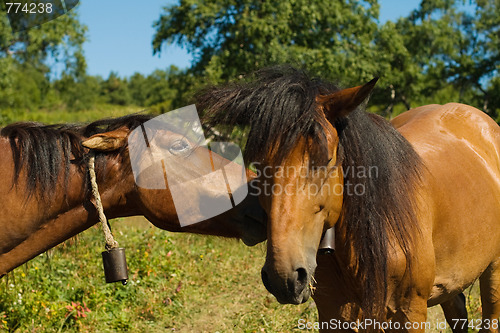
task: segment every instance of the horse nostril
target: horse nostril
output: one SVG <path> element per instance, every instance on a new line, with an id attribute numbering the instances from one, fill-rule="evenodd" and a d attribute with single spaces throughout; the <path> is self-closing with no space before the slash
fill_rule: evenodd
<path id="1" fill-rule="evenodd" d="M 306 269 L 301 267 L 297 269 L 296 269 L 290 277 L 287 282 L 288 292 L 294 295 L 298 295 L 303 292 L 303 291 L 306 287 L 308 282 L 308 274 Z"/>
<path id="2" fill-rule="evenodd" d="M 299 268 L 296 270 L 297 274 L 297 285 L 301 287 L 306 285 L 308 281 L 308 274 L 306 269 L 304 268 Z"/>
<path id="3" fill-rule="evenodd" d="M 270 287 L 269 280 L 268 276 L 266 272 L 263 267 L 263 269 L 261 271 L 261 278 L 266 289 L 270 292 L 271 292 Z"/>

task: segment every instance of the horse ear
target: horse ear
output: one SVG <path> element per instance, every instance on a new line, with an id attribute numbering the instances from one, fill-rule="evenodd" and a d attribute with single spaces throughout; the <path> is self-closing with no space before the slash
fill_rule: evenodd
<path id="1" fill-rule="evenodd" d="M 129 130 L 123 127 L 116 130 L 108 132 L 96 134 L 83 141 L 82 144 L 83 146 L 97 151 L 106 152 L 113 151 L 118 149 L 124 146 L 126 142 Z"/>
<path id="2" fill-rule="evenodd" d="M 320 95 L 316 97 L 317 104 L 321 106 L 326 116 L 329 120 L 347 116 L 351 112 L 357 108 L 370 94 L 379 78 L 375 78 L 363 85 L 345 89 L 335 92 L 329 95 Z"/>

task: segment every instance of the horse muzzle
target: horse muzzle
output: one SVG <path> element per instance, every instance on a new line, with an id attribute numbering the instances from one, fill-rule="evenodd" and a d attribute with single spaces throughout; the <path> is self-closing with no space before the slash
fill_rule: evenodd
<path id="1" fill-rule="evenodd" d="M 311 295 L 310 282 L 312 274 L 304 267 L 299 267 L 285 276 L 281 276 L 267 266 L 266 264 L 261 271 L 261 275 L 263 283 L 267 290 L 274 295 L 280 304 L 300 304 L 306 302 Z"/>

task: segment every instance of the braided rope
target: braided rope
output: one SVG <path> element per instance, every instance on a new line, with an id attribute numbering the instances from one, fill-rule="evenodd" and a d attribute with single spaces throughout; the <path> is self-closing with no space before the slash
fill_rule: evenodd
<path id="1" fill-rule="evenodd" d="M 92 194 L 95 199 L 95 203 L 94 205 L 97 210 L 100 223 L 101 221 L 102 228 L 105 238 L 106 244 L 105 246 L 107 250 L 118 247 L 118 242 L 114 238 L 109 228 L 102 204 L 101 198 L 99 193 L 96 179 L 95 166 L 95 153 L 92 151 L 90 151 L 90 155 L 88 159 L 88 166 L 91 184 Z"/>

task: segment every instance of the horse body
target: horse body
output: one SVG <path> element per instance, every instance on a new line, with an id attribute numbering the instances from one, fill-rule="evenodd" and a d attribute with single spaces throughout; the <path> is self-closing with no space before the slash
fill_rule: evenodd
<path id="1" fill-rule="evenodd" d="M 416 194 L 418 205 L 417 209 L 421 235 L 415 245 L 412 286 L 405 275 L 405 259 L 400 250 L 393 251 L 388 258 L 388 269 L 391 273 L 388 281 L 387 320 L 424 323 L 426 318 L 426 307 L 441 305 L 453 331 L 468 331 L 461 328 L 462 322 L 452 321 L 467 318 L 465 303 L 460 297 L 461 293 L 479 278 L 484 319 L 494 323 L 500 313 L 500 128 L 491 118 L 475 108 L 463 104 L 451 103 L 444 105 L 429 105 L 410 110 L 393 119 L 392 124 L 412 145 L 422 159 L 424 166 L 421 175 L 421 185 Z M 349 274 L 346 269 L 350 264 L 343 247 L 344 240 L 338 236 L 335 257 L 317 256 L 318 266 L 316 270 L 317 290 L 313 297 L 318 307 L 320 322 L 329 322 L 334 319 L 346 322 L 355 321 L 361 317 L 359 306 L 360 294 L 359 287 L 344 280 Z M 425 326 L 421 325 L 408 331 L 423 331 Z M 342 330 L 332 329 L 330 324 L 325 332 Z M 398 248 L 395 241 L 391 247 Z M 492 328 L 484 331 L 496 331 Z"/>
<path id="2" fill-rule="evenodd" d="M 452 103 L 444 105 L 432 105 L 413 109 L 395 118 L 392 123 L 408 140 L 422 158 L 428 171 L 424 173 L 422 195 L 427 203 L 420 210 L 427 210 L 431 218 L 431 223 L 419 218 L 422 224 L 432 223 L 432 240 L 434 252 L 435 270 L 433 288 L 428 301 L 430 306 L 442 303 L 466 288 L 476 280 L 478 276 L 500 257 L 500 129 L 494 121 L 482 112 L 470 106 Z"/>
<path id="3" fill-rule="evenodd" d="M 0 184 L 0 198 L 3 204 L 0 209 L 0 277 L 38 255 L 90 227 L 98 222 L 97 212 L 90 198 L 86 160 L 87 149 L 82 145 L 96 152 L 96 169 L 98 186 L 105 214 L 109 218 L 143 215 L 154 225 L 164 230 L 242 238 L 247 244 L 252 245 L 265 239 L 265 227 L 249 228 L 252 223 L 261 223 L 261 209 L 255 198 L 250 195 L 236 208 L 202 222 L 181 227 L 169 189 L 148 189 L 137 186 L 132 171 L 126 143 L 130 132 L 149 118 L 144 116 L 135 115 L 111 120 L 104 120 L 81 127 L 62 125 L 58 127 L 35 124 L 14 124 L 3 129 L 0 139 L 0 164 L 3 180 Z M 228 194 L 222 193 L 205 182 L 201 181 L 191 186 L 194 193 L 210 198 Z M 197 171 L 190 163 L 202 163 L 201 158 L 206 158 L 207 154 L 199 154 L 203 149 L 194 147 L 183 161 L 186 170 Z M 181 140 L 177 134 L 167 131 L 157 134 L 167 148 Z M 210 158 L 216 163 L 224 163 L 222 157 L 210 152 Z M 195 205 L 198 198 L 193 195 L 191 199 Z M 252 174 L 247 171 L 247 177 L 251 180 Z M 226 169 L 231 175 L 232 169 Z"/>

